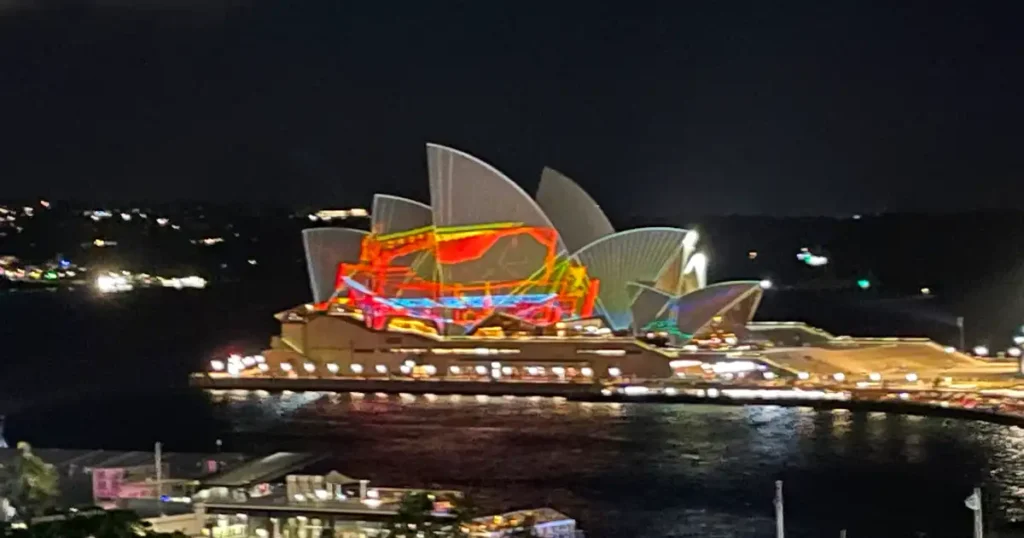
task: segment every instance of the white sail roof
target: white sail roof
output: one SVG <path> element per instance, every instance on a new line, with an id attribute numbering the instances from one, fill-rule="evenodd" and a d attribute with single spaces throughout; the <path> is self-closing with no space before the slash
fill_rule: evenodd
<path id="1" fill-rule="evenodd" d="M 366 231 L 344 228 L 326 227 L 328 228 L 315 228 L 303 230 L 303 242 L 313 298 L 316 303 L 327 300 L 335 292 L 335 281 L 338 265 L 343 262 L 355 262 L 359 260 L 362 242 L 367 233 Z"/>
<path id="2" fill-rule="evenodd" d="M 571 179 L 557 171 L 546 167 L 542 173 L 536 197 L 538 204 L 558 231 L 567 249 L 573 252 L 602 237 L 613 234 L 615 230 L 605 214 L 589 194 Z"/>

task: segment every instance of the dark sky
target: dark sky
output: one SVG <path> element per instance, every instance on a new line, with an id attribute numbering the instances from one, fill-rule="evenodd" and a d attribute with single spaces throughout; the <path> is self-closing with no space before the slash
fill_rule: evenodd
<path id="1" fill-rule="evenodd" d="M 56 198 L 315 202 L 327 206 L 366 203 L 375 190 L 427 199 L 424 142 L 438 141 L 479 155 L 532 191 L 546 163 L 575 178 L 615 217 L 640 213 L 662 216 L 732 213 L 817 214 L 1013 206 L 1024 196 L 1024 73 L 1021 2 L 683 2 L 602 4 L 598 2 L 397 2 L 193 0 L 0 0 L 0 197 L 43 194 Z"/>

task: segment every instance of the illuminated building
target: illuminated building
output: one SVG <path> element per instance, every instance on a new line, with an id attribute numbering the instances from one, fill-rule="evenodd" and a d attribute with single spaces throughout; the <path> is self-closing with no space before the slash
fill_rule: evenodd
<path id="1" fill-rule="evenodd" d="M 434 144 L 427 146 L 430 204 L 381 193 L 372 200 L 369 231 L 333 227 L 306 229 L 303 238 L 313 301 L 276 314 L 282 330 L 260 355 L 211 362 L 214 377 L 246 377 L 302 379 L 343 378 L 382 380 L 526 381 L 583 383 L 678 379 L 750 382 L 751 375 L 764 382 L 848 384 L 942 382 L 948 379 L 987 379 L 1015 371 L 1016 365 L 987 362 L 919 338 L 843 338 L 800 323 L 751 321 L 771 280 L 707 283 L 708 257 L 700 251 L 697 231 L 660 227 L 616 231 L 595 201 L 566 175 L 545 168 L 535 199 L 493 167 L 465 153 Z M 626 386 L 625 395 L 648 387 Z"/>
<path id="2" fill-rule="evenodd" d="M 435 144 L 426 145 L 431 204 L 389 195 L 374 196 L 369 231 L 332 227 L 308 229 L 302 232 L 314 302 L 278 314 L 283 330 L 265 353 L 268 372 L 324 372 L 341 375 L 479 376 L 496 379 L 542 376 L 576 379 L 628 376 L 670 377 L 673 350 L 645 344 L 639 337 L 654 331 L 670 344 L 683 345 L 697 334 L 725 324 L 738 331 L 750 319 L 763 291 L 757 280 L 705 286 L 707 258 L 699 251 L 696 231 L 661 227 L 616 231 L 594 200 L 573 181 L 552 169 L 544 170 L 536 199 L 490 165 L 466 153 Z"/>
<path id="3" fill-rule="evenodd" d="M 431 191 L 431 205 L 389 195 L 376 195 L 372 207 L 370 232 L 340 228 L 306 229 L 304 239 L 314 301 L 320 311 L 337 304 L 359 310 L 370 329 L 383 330 L 392 317 L 412 317 L 434 325 L 439 335 L 463 336 L 494 313 L 503 313 L 536 326 L 548 326 L 561 321 L 599 317 L 614 332 L 634 330 L 631 285 L 649 283 L 670 297 L 682 297 L 705 286 L 706 257 L 696 251 L 697 233 L 675 228 L 642 228 L 616 232 L 595 202 L 570 179 L 548 168 L 544 171 L 536 201 L 497 170 L 471 155 L 431 143 L 426 147 Z"/>

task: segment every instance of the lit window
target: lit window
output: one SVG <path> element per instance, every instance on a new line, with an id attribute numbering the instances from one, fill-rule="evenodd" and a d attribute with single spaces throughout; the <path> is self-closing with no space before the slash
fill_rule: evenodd
<path id="1" fill-rule="evenodd" d="M 757 369 L 757 365 L 750 361 L 732 361 L 730 362 L 720 362 L 711 364 L 710 367 L 716 374 L 734 373 L 752 371 Z"/>
<path id="2" fill-rule="evenodd" d="M 578 354 L 588 354 L 604 356 L 622 356 L 626 355 L 626 350 L 620 349 L 582 349 L 577 351 Z"/>

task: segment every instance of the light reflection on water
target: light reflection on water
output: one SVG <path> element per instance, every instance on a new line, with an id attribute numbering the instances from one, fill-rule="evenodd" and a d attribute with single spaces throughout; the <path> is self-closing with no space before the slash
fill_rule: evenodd
<path id="1" fill-rule="evenodd" d="M 232 394 L 216 394 L 219 414 L 233 422 L 239 438 L 262 448 L 326 450 L 335 456 L 325 466 L 390 485 L 438 485 L 468 489 L 488 509 L 552 505 L 576 516 L 592 536 L 770 536 L 774 533 L 771 498 L 774 479 L 785 480 L 788 531 L 791 536 L 828 536 L 845 527 L 852 536 L 963 536 L 970 532 L 970 513 L 962 504 L 974 484 L 983 484 L 991 526 L 1005 529 L 1024 516 L 1024 429 L 938 418 L 762 406 L 739 407 L 568 402 L 563 399 L 531 398 L 363 395 L 308 393 L 287 398 Z"/>

